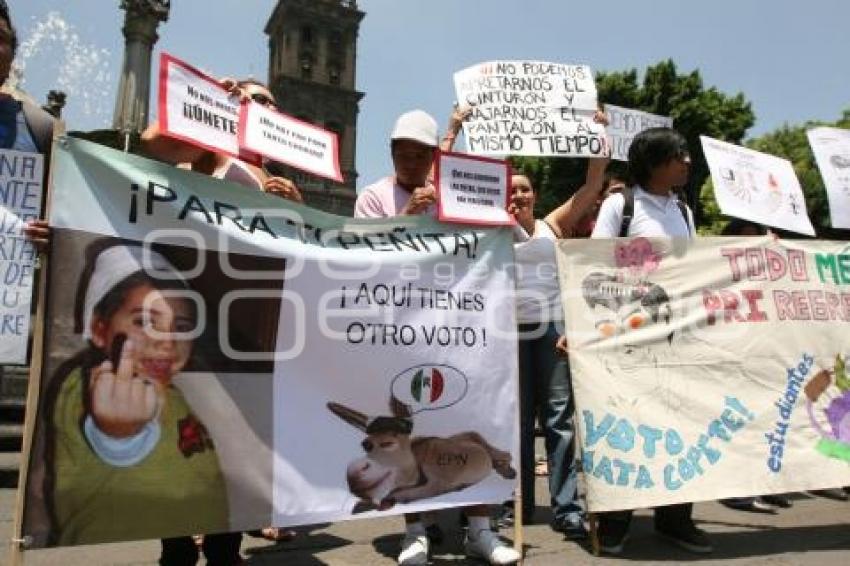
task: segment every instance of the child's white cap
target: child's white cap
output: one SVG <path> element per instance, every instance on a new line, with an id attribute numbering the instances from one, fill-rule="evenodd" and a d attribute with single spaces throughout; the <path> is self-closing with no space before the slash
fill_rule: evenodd
<path id="1" fill-rule="evenodd" d="M 158 252 L 140 246 L 126 245 L 115 245 L 102 251 L 98 256 L 85 293 L 83 337 L 87 340 L 92 338 L 91 330 L 94 308 L 114 287 L 130 276 L 140 272 L 144 272 L 153 279 L 184 281 L 180 274 L 168 260 Z"/>

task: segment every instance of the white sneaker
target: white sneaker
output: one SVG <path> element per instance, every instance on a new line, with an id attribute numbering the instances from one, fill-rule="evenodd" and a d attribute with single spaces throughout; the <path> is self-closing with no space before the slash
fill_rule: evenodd
<path id="1" fill-rule="evenodd" d="M 416 535 L 406 534 L 401 545 L 401 551 L 397 559 L 399 565 L 408 566 L 424 565 L 428 563 L 429 545 L 428 537 L 424 534 L 420 535 Z"/>
<path id="2" fill-rule="evenodd" d="M 468 557 L 483 559 L 493 565 L 505 565 L 517 563 L 521 558 L 520 553 L 512 547 L 507 545 L 499 538 L 497 534 L 489 530 L 480 530 L 475 538 L 471 537 L 468 533 L 465 545 L 465 552 Z"/>

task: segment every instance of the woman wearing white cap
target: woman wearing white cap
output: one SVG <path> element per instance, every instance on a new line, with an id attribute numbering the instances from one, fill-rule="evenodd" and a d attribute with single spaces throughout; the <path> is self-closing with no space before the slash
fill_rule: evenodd
<path id="1" fill-rule="evenodd" d="M 173 266 L 158 252 L 107 238 L 93 243 L 87 251 L 88 261 L 78 288 L 75 318 L 88 346 L 58 369 L 48 392 L 48 497 L 55 541 L 62 545 L 157 537 L 162 533 L 221 532 L 228 529 L 227 494 L 217 455 L 209 435 L 172 381 L 191 361 L 197 314 L 187 286 Z M 237 545 L 233 563 L 240 560 Z M 164 552 L 163 563 L 170 563 Z"/>

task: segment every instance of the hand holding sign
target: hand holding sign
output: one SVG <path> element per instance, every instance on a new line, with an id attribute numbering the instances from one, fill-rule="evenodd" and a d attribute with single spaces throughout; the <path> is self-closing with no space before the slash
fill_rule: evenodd
<path id="1" fill-rule="evenodd" d="M 92 416 L 98 428 L 107 435 L 114 438 L 127 438 L 136 435 L 151 420 L 156 416 L 159 402 L 156 388 L 153 381 L 139 376 L 134 376 L 135 356 L 135 346 L 131 340 L 127 340 L 121 350 L 120 359 L 115 372 L 113 362 L 108 360 L 93 369 L 90 388 Z"/>
<path id="2" fill-rule="evenodd" d="M 437 198 L 434 187 L 430 185 L 426 187 L 419 187 L 414 189 L 409 200 L 402 210 L 400 215 L 417 215 L 422 213 L 430 206 L 436 202 Z"/>

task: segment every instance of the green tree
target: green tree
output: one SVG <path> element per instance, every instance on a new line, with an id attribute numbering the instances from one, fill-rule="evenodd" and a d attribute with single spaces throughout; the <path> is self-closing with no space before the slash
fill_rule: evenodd
<path id="1" fill-rule="evenodd" d="M 598 72 L 596 79 L 599 101 L 671 117 L 674 121 L 674 127 L 687 138 L 693 162 L 690 187 L 701 187 L 709 174 L 699 141 L 700 134 L 739 144 L 750 126 L 754 124 L 754 115 L 750 104 L 741 93 L 731 96 L 722 93 L 713 87 L 705 88 L 699 70 L 680 75 L 672 59 L 648 67 L 641 83 L 636 69 L 614 72 Z M 587 160 L 570 158 L 526 158 L 513 159 L 514 166 L 530 174 L 538 192 L 538 214 L 544 213 L 570 196 L 583 182 Z M 696 211 L 698 222 L 701 216 L 695 189 L 688 189 L 690 203 L 697 204 Z M 624 163 L 612 163 L 612 172 L 624 174 Z"/>
<path id="2" fill-rule="evenodd" d="M 811 121 L 801 125 L 793 126 L 786 124 L 773 131 L 747 141 L 746 146 L 759 151 L 787 159 L 791 161 L 804 193 L 809 216 L 818 234 L 827 234 L 831 232 L 827 197 L 822 178 L 806 135 L 807 130 L 820 126 L 829 126 L 850 129 L 850 108 L 844 110 L 841 118 L 834 122 L 823 122 Z M 714 198 L 713 185 L 709 178 L 703 186 L 700 197 L 705 213 L 706 220 L 701 231 L 706 234 L 718 234 L 729 221 L 721 215 Z"/>

